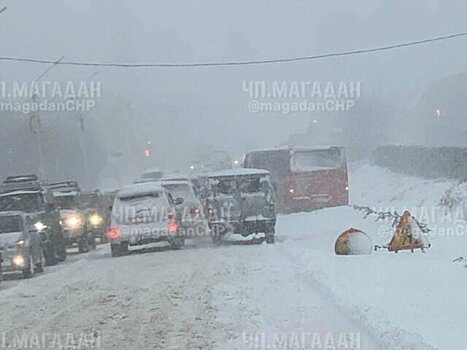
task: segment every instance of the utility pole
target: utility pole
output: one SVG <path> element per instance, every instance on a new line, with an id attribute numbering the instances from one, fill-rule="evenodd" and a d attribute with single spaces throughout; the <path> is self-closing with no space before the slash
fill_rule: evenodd
<path id="1" fill-rule="evenodd" d="M 31 131 L 36 137 L 36 144 L 38 155 L 39 166 L 38 167 L 38 174 L 41 179 L 44 179 L 46 175 L 44 164 L 44 157 L 42 149 L 42 130 L 40 117 L 37 112 L 30 115 L 29 124 Z M 36 78 L 35 82 L 39 81 L 57 65 L 65 58 L 62 56 L 49 67 L 45 70 Z M 32 98 L 32 102 L 36 102 L 38 96 L 34 95 Z"/>

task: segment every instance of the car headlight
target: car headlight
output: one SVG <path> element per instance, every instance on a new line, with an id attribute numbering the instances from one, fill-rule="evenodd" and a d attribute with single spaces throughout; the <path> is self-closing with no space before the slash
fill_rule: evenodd
<path id="1" fill-rule="evenodd" d="M 91 215 L 89 218 L 89 222 L 94 226 L 100 226 L 103 221 L 103 220 L 102 216 L 96 213 L 96 214 Z"/>
<path id="2" fill-rule="evenodd" d="M 79 215 L 75 214 L 76 215 L 71 215 L 66 218 L 65 221 L 65 226 L 71 229 L 75 229 L 79 228 L 83 226 L 83 221 L 81 217 Z"/>
<path id="3" fill-rule="evenodd" d="M 23 256 L 21 255 L 17 255 L 12 258 L 12 260 L 13 264 L 19 267 L 24 267 L 25 265 L 25 260 Z"/>
<path id="4" fill-rule="evenodd" d="M 47 227 L 47 225 L 43 224 L 43 223 L 39 221 L 34 224 L 34 228 L 39 232 L 40 232 L 44 231 Z"/>

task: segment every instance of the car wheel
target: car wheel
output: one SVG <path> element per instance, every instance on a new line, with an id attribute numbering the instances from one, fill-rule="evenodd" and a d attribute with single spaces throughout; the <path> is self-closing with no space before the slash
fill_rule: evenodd
<path id="1" fill-rule="evenodd" d="M 273 234 L 267 234 L 266 237 L 266 243 L 269 244 L 274 244 L 275 242 L 275 235 Z"/>
<path id="2" fill-rule="evenodd" d="M 35 272 L 35 266 L 33 262 L 32 255 L 29 258 L 29 262 L 27 267 L 23 269 L 22 273 L 24 278 L 29 278 L 33 277 L 33 276 Z"/>
<path id="3" fill-rule="evenodd" d="M 52 266 L 57 264 L 57 256 L 56 252 L 55 245 L 51 243 L 49 243 L 45 249 L 44 252 L 44 254 L 46 266 Z"/>
<path id="4" fill-rule="evenodd" d="M 119 257 L 121 255 L 121 251 L 120 246 L 119 244 L 112 244 L 110 245 L 111 249 L 111 253 L 112 257 Z"/>
<path id="5" fill-rule="evenodd" d="M 41 252 L 39 260 L 35 265 L 35 268 L 36 272 L 40 273 L 44 272 L 44 256 L 42 252 Z"/>
<path id="6" fill-rule="evenodd" d="M 218 226 L 216 225 L 212 227 L 211 234 L 212 239 L 213 243 L 218 244 L 220 244 L 222 240 L 222 236 L 221 232 L 222 232 L 221 228 Z"/>
<path id="7" fill-rule="evenodd" d="M 80 239 L 78 243 L 78 251 L 80 254 L 83 253 L 88 253 L 89 251 L 89 242 L 88 237 L 87 235 L 83 235 Z"/>
<path id="8" fill-rule="evenodd" d="M 91 236 L 89 238 L 89 246 L 90 250 L 95 250 L 96 248 L 96 238 L 92 233 Z"/>
<path id="9" fill-rule="evenodd" d="M 170 242 L 170 247 L 175 250 L 179 250 L 180 249 L 185 245 L 185 241 L 183 237 L 179 237 Z"/>
<path id="10" fill-rule="evenodd" d="M 58 252 L 57 259 L 57 260 L 61 262 L 65 261 L 67 257 L 67 253 L 66 246 L 64 242 L 61 242 L 59 246 L 60 247 Z"/>
<path id="11" fill-rule="evenodd" d="M 121 255 L 128 255 L 129 253 L 129 246 L 128 242 L 121 242 L 120 245 L 120 251 Z"/>

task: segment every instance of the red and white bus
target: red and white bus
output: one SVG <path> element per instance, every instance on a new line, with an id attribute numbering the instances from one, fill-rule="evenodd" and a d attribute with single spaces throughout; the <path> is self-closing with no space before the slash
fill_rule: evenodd
<path id="1" fill-rule="evenodd" d="M 349 201 L 348 190 L 349 192 L 348 181 L 347 162 L 344 148 L 335 146 L 328 147 L 299 147 L 254 151 L 247 154 L 244 161 L 244 167 L 270 170 L 272 180 L 276 188 L 276 205 L 277 211 L 282 213 L 298 211 L 306 211 L 335 206 L 348 205 Z"/>

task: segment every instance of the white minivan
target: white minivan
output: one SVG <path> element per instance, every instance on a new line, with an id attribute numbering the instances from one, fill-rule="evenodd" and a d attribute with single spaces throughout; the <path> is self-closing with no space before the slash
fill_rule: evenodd
<path id="1" fill-rule="evenodd" d="M 162 187 L 160 183 L 153 182 L 149 183 L 132 184 L 120 190 L 116 195 L 112 209 L 110 228 L 106 234 L 110 243 L 112 256 L 127 255 L 130 247 L 137 247 L 144 248 L 154 243 L 167 241 L 173 249 L 180 249 L 185 243 L 184 237 L 177 218 L 175 206 L 183 203 L 176 203 L 168 191 Z M 178 199 L 179 202 L 183 199 Z"/>

